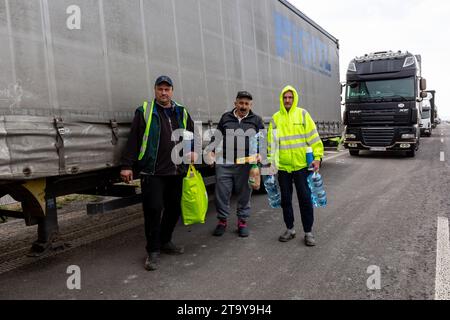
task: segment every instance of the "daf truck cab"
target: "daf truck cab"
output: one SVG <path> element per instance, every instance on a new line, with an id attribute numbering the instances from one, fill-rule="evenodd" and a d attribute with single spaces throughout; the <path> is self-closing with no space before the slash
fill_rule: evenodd
<path id="1" fill-rule="evenodd" d="M 432 122 L 432 109 L 430 101 L 431 101 L 432 95 L 431 93 L 428 93 L 428 97 L 423 100 L 423 102 L 421 116 L 420 128 L 421 136 L 425 136 L 430 137 L 432 134 L 433 127 Z"/>
<path id="2" fill-rule="evenodd" d="M 406 52 L 383 51 L 364 55 L 356 58 L 350 62 L 347 74 L 344 122 L 346 128 L 344 144 L 352 156 L 357 156 L 363 150 L 379 152 L 394 151 L 402 151 L 409 157 L 414 157 L 419 148 L 420 142 L 420 121 L 423 99 L 427 97 L 426 88 L 426 80 L 422 78 L 421 65 L 421 56 Z"/>

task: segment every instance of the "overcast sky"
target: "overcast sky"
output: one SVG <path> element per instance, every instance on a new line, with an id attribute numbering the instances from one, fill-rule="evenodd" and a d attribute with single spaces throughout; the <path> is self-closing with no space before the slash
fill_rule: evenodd
<path id="1" fill-rule="evenodd" d="M 343 1 L 329 0 L 288 0 L 301 11 L 321 26 L 340 41 L 341 82 L 345 80 L 345 74 L 350 60 L 357 56 L 372 52 L 390 50 L 396 51 L 400 50 L 422 55 L 423 76 L 427 79 L 429 90 L 436 90 L 436 103 L 439 115 L 443 119 L 450 120 L 450 0 L 347 0 Z"/>

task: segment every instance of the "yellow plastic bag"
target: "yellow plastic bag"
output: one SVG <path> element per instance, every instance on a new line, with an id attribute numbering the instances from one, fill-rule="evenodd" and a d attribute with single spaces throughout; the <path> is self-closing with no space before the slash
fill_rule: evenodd
<path id="1" fill-rule="evenodd" d="M 195 224 L 205 224 L 206 214 L 208 208 L 208 196 L 204 182 L 200 172 L 197 171 L 193 165 L 190 165 L 187 175 L 183 180 L 183 187 L 181 204 L 183 224 L 187 226 Z"/>

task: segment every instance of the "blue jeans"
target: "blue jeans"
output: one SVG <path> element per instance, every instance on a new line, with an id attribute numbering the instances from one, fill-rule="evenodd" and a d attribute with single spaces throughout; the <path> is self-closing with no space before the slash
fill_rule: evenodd
<path id="1" fill-rule="evenodd" d="M 281 205 L 283 210 L 284 220 L 288 229 L 294 228 L 294 212 L 292 204 L 293 185 L 295 185 L 297 193 L 297 197 L 299 202 L 302 222 L 305 234 L 306 233 L 312 232 L 312 229 L 314 221 L 314 212 L 311 197 L 311 191 L 308 184 L 307 179 L 310 173 L 306 168 L 302 170 L 290 173 L 282 171 L 278 171 L 278 177 L 281 194 Z"/>
<path id="2" fill-rule="evenodd" d="M 216 177 L 215 196 L 216 208 L 218 212 L 218 219 L 227 220 L 230 213 L 230 203 L 233 189 L 237 195 L 237 217 L 245 221 L 250 215 L 250 201 L 252 190 L 248 183 L 250 169 L 250 165 L 216 165 Z"/>

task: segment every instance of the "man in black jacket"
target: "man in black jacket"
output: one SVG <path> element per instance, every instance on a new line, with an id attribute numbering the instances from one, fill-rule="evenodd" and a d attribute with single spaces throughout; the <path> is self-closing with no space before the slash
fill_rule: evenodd
<path id="1" fill-rule="evenodd" d="M 225 232 L 230 211 L 230 201 L 233 189 L 238 196 L 238 205 L 237 209 L 238 223 L 238 233 L 240 237 L 249 237 L 249 232 L 247 222 L 250 215 L 250 201 L 252 190 L 248 183 L 250 169 L 251 167 L 248 162 L 243 164 L 238 159 L 247 159 L 250 155 L 249 144 L 250 137 L 255 136 L 259 131 L 264 129 L 264 124 L 262 118 L 252 112 L 253 100 L 252 95 L 246 91 L 240 91 L 237 96 L 234 109 L 224 114 L 221 119 L 217 128 L 220 132 L 223 139 L 222 151 L 216 148 L 216 187 L 215 192 L 216 202 L 216 206 L 218 213 L 218 223 L 213 234 L 215 236 L 222 236 Z"/>
<path id="2" fill-rule="evenodd" d="M 181 203 L 183 175 L 185 168 L 175 164 L 171 156 L 177 142 L 171 140 L 174 130 L 183 129 L 194 133 L 194 123 L 186 109 L 172 100 L 173 94 L 173 82 L 168 76 L 160 76 L 155 83 L 155 99 L 150 103 L 146 103 L 137 109 L 131 130 L 127 146 L 122 158 L 122 168 L 121 175 L 124 182 L 129 183 L 133 180 L 133 168 L 137 169 L 141 177 L 141 181 L 145 227 L 145 233 L 147 241 L 146 248 L 148 255 L 144 265 L 147 270 L 152 271 L 158 269 L 160 252 L 171 254 L 184 254 L 184 249 L 173 244 L 172 239 L 172 234 L 181 215 Z M 198 155 L 191 151 L 189 157 L 194 163 Z"/>

